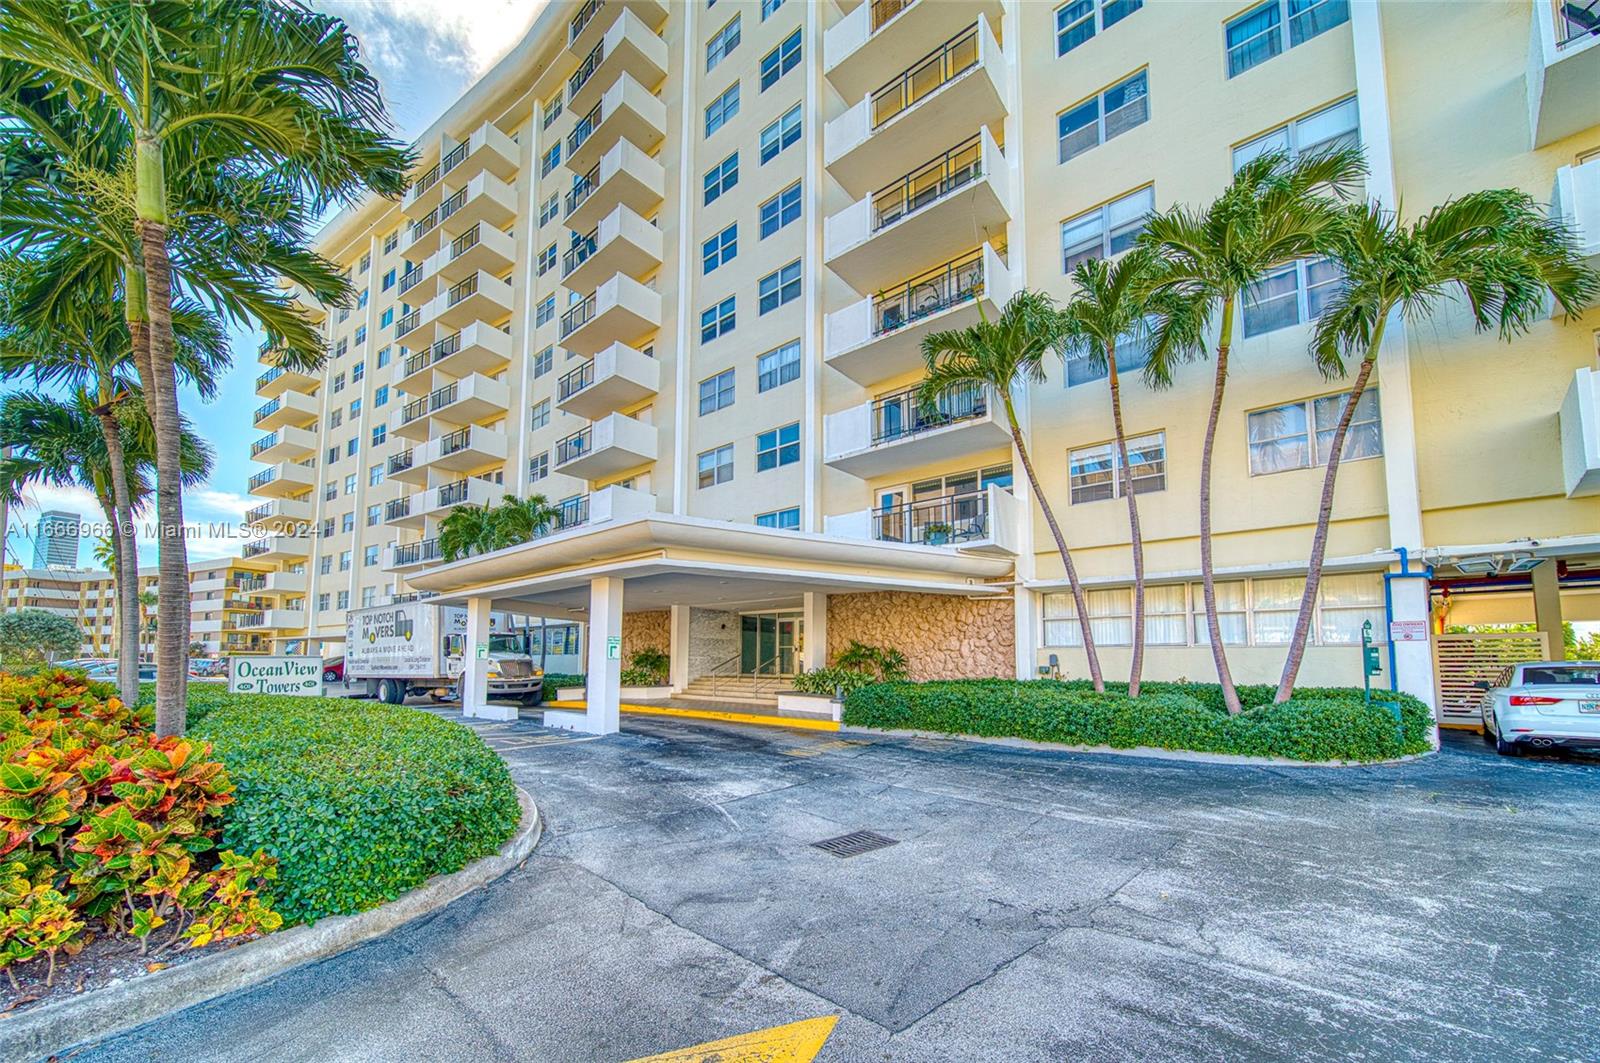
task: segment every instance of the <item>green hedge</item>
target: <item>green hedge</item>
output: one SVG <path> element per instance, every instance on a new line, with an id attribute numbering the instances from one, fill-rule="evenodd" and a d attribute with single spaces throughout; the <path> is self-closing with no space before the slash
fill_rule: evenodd
<path id="1" fill-rule="evenodd" d="M 1126 684 L 1108 684 L 1105 694 L 1095 694 L 1087 681 L 992 679 L 878 684 L 850 694 L 844 707 L 844 723 L 849 726 L 927 731 L 1119 748 L 1145 747 L 1287 758 L 1306 761 L 1366 761 L 1386 759 L 1429 750 L 1430 711 L 1414 697 L 1384 693 L 1400 701 L 1401 724 L 1386 705 L 1364 703 L 1359 688 L 1304 688 L 1283 705 L 1272 705 L 1274 688 L 1265 685 L 1239 688 L 1245 710 L 1235 717 L 1227 716 L 1217 684 L 1145 683 L 1137 700 L 1126 697 Z"/>
<path id="2" fill-rule="evenodd" d="M 585 683 L 585 676 L 580 674 L 546 673 L 544 677 L 544 686 L 545 696 L 547 700 L 555 698 L 558 689 L 570 687 L 583 687 Z"/>
<path id="3" fill-rule="evenodd" d="M 262 847 L 280 860 L 273 904 L 289 923 L 370 909 L 419 885 L 434 874 L 456 871 L 475 859 L 492 854 L 514 831 L 521 817 L 515 789 L 503 761 L 469 729 L 425 711 L 361 700 L 230 694 L 219 684 L 190 684 L 190 734 L 210 742 L 237 787 L 236 800 L 226 811 L 222 845 L 246 853 Z"/>

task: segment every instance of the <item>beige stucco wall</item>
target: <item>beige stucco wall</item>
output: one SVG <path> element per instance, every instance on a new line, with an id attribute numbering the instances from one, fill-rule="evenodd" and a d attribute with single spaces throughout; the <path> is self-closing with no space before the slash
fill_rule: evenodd
<path id="1" fill-rule="evenodd" d="M 1008 598 L 978 600 L 953 596 L 894 592 L 831 595 L 828 601 L 828 658 L 830 662 L 853 640 L 881 647 L 899 649 L 907 655 L 911 677 L 915 680 L 1013 676 L 1015 635 L 1012 601 Z"/>
<path id="2" fill-rule="evenodd" d="M 665 610 L 624 613 L 622 620 L 621 651 L 623 665 L 627 665 L 633 654 L 641 650 L 652 648 L 667 652 L 669 648 L 670 634 L 670 612 Z"/>

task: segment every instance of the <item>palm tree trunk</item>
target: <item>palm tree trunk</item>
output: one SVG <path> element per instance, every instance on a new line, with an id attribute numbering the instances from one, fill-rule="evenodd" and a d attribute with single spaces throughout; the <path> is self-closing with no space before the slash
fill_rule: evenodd
<path id="1" fill-rule="evenodd" d="M 1095 692 L 1104 692 L 1104 681 L 1088 614 L 1085 595 L 1068 548 L 1053 511 L 1041 488 L 1033 466 L 1009 395 L 1002 395 L 1011 433 L 1032 492 L 1043 513 L 1056 545 L 1067 575 L 1079 623 L 1091 679 Z"/>
<path id="2" fill-rule="evenodd" d="M 1144 564 L 1138 508 L 1131 473 L 1120 395 L 1120 382 L 1116 359 L 1115 344 L 1108 345 L 1109 383 L 1116 441 L 1121 469 L 1121 483 L 1128 505 L 1134 582 L 1132 614 L 1132 650 L 1128 691 L 1129 697 L 1138 697 L 1140 690 L 1145 641 L 1144 622 Z"/>
<path id="3" fill-rule="evenodd" d="M 1374 332 L 1373 341 L 1361 365 L 1332 436 L 1305 584 L 1293 634 L 1275 698 L 1276 703 L 1285 702 L 1291 697 L 1307 644 L 1326 551 L 1337 477 L 1347 432 L 1357 405 L 1369 380 L 1385 323 L 1381 318 Z"/>
<path id="4" fill-rule="evenodd" d="M 119 426 L 108 404 L 102 404 L 97 411 L 106 445 L 112 491 L 112 518 L 115 571 L 119 690 L 125 704 L 136 704 L 139 696 L 138 666 L 139 662 L 139 625 L 124 618 L 136 618 L 138 613 L 137 545 L 133 527 L 131 496 L 126 476 L 126 462 Z"/>
<path id="5" fill-rule="evenodd" d="M 136 232 L 140 243 L 149 329 L 150 389 L 147 394 L 155 434 L 157 478 L 157 510 L 159 530 L 159 598 L 157 614 L 157 737 L 182 735 L 186 728 L 187 647 L 189 634 L 188 577 L 181 491 L 181 422 L 178 413 L 171 315 L 171 268 L 166 243 L 167 221 L 161 143 L 141 134 L 136 143 Z"/>
<path id="6" fill-rule="evenodd" d="M 1221 330 L 1217 352 L 1213 393 L 1203 444 L 1201 462 L 1199 543 L 1204 601 L 1209 641 L 1225 705 L 1230 715 L 1237 715 L 1242 708 L 1232 677 L 1221 635 L 1216 604 L 1212 549 L 1211 491 L 1213 453 L 1226 381 L 1228 359 L 1233 328 L 1234 298 L 1231 294 L 1224 299 L 1221 320 Z"/>

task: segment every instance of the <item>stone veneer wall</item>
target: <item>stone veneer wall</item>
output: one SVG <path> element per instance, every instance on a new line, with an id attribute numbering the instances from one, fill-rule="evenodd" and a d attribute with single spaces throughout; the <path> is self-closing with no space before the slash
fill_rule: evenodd
<path id="1" fill-rule="evenodd" d="M 643 649 L 653 648 L 670 653 L 670 613 L 667 609 L 651 611 L 624 613 L 621 626 L 621 657 L 623 667 L 627 667 L 633 654 Z"/>
<path id="2" fill-rule="evenodd" d="M 741 651 L 740 617 L 736 612 L 708 609 L 695 607 L 691 608 L 688 642 L 688 678 L 692 680 L 708 673 Z"/>
<path id="3" fill-rule="evenodd" d="M 833 594 L 828 597 L 827 650 L 829 663 L 853 640 L 880 647 L 899 649 L 907 656 L 911 678 L 917 680 L 1015 676 L 1015 636 L 1013 604 L 1010 598 L 979 600 L 958 596 L 896 592 Z"/>

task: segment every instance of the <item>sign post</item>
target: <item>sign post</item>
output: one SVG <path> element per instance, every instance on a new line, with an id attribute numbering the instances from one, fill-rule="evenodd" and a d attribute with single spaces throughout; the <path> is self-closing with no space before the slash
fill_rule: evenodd
<path id="1" fill-rule="evenodd" d="M 299 696 L 320 696 L 324 694 L 322 661 L 321 657 L 267 655 L 255 656 L 244 655 L 229 657 L 229 692 Z"/>

